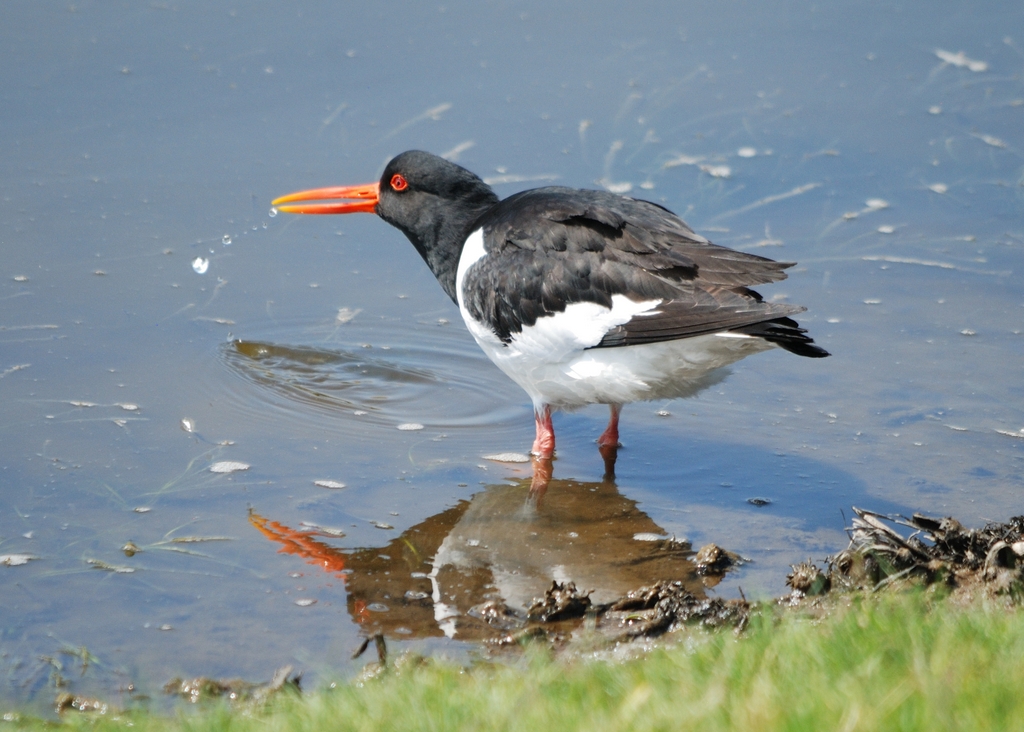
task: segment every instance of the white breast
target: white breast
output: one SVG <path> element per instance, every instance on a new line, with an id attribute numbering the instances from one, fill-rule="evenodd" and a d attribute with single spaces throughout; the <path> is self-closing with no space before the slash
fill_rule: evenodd
<path id="1" fill-rule="evenodd" d="M 486 255 L 482 229 L 477 229 L 469 235 L 465 242 L 461 253 L 456 276 L 456 290 L 458 304 L 464 318 L 468 321 L 464 303 L 463 286 L 467 272 L 471 266 Z"/>

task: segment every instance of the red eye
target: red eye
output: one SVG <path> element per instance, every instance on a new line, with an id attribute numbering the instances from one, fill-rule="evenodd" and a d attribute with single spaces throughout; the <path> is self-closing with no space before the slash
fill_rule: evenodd
<path id="1" fill-rule="evenodd" d="M 400 174 L 396 174 L 391 178 L 390 183 L 391 187 L 396 191 L 403 191 L 408 187 L 408 183 L 406 179 Z"/>

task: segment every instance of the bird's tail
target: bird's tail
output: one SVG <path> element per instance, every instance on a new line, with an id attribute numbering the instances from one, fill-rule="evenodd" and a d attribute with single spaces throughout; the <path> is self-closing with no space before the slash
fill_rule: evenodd
<path id="1" fill-rule="evenodd" d="M 821 358 L 826 357 L 831 354 L 815 344 L 812 338 L 806 335 L 806 329 L 800 327 L 796 321 L 787 317 L 782 317 L 735 329 L 734 332 L 759 337 L 797 355 L 813 358 Z"/>

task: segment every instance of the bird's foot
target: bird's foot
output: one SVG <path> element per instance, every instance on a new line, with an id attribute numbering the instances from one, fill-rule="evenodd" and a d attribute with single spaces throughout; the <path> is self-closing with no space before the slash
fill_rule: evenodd
<path id="1" fill-rule="evenodd" d="M 603 459 L 604 463 L 604 480 L 610 481 L 615 479 L 615 468 L 619 446 L 620 445 L 599 445 L 599 452 Z"/>
<path id="2" fill-rule="evenodd" d="M 605 448 L 612 448 L 620 446 L 619 439 L 618 425 L 621 406 L 612 404 L 610 407 L 610 418 L 607 427 L 597 440 L 597 444 L 602 450 L 602 455 Z"/>
<path id="3" fill-rule="evenodd" d="M 607 432 L 601 435 L 597 440 L 597 444 L 602 450 L 606 448 L 615 448 L 623 446 L 619 441 L 617 432 L 612 435 L 608 435 Z"/>
<path id="4" fill-rule="evenodd" d="M 542 444 L 535 441 L 531 450 L 530 453 L 532 457 L 549 460 L 554 457 L 554 450 L 553 445 L 549 447 L 546 447 Z"/>
<path id="5" fill-rule="evenodd" d="M 536 435 L 531 452 L 539 458 L 549 460 L 553 457 L 555 448 L 555 438 L 551 416 L 551 408 L 545 405 L 540 409 L 535 411 Z"/>

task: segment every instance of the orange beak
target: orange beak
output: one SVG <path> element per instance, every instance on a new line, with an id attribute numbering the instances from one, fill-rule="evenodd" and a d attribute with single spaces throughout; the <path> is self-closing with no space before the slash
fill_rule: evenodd
<path id="1" fill-rule="evenodd" d="M 283 212 L 306 214 L 340 214 L 361 212 L 374 213 L 379 197 L 379 183 L 361 185 L 321 188 L 292 193 L 275 199 L 271 204 Z M 320 203 L 301 205 L 281 205 L 296 202 L 323 200 L 326 199 L 356 199 L 352 201 L 339 203 Z"/>

